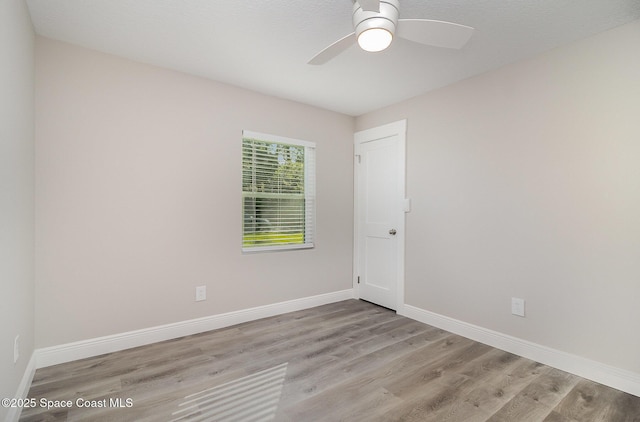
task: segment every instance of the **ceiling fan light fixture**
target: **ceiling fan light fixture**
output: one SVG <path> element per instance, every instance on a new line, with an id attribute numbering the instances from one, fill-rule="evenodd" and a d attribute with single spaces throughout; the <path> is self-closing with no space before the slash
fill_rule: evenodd
<path id="1" fill-rule="evenodd" d="M 397 0 L 381 0 L 379 4 L 379 11 L 365 11 L 356 0 L 354 3 L 353 16 L 353 24 L 357 41 L 359 45 L 364 51 L 371 52 L 377 52 L 382 51 L 389 47 L 393 39 L 399 14 Z"/>
<path id="2" fill-rule="evenodd" d="M 450 22 L 424 19 L 399 19 L 399 0 L 353 0 L 353 9 L 352 20 L 354 32 L 342 37 L 322 50 L 309 60 L 308 65 L 321 65 L 337 56 L 357 42 L 363 51 L 374 52 L 382 51 L 389 47 L 396 37 L 422 44 L 441 48 L 460 49 L 468 42 L 475 30 L 471 27 Z"/>
<path id="3" fill-rule="evenodd" d="M 370 28 L 359 34 L 357 41 L 360 47 L 367 52 L 377 52 L 385 50 L 391 44 L 393 37 L 391 32 L 383 28 Z"/>

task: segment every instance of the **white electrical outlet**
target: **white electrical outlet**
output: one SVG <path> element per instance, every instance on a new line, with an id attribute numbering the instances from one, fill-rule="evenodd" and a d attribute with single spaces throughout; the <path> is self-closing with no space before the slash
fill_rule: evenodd
<path id="1" fill-rule="evenodd" d="M 202 301 L 206 300 L 206 286 L 200 286 L 196 287 L 196 293 L 195 300 L 198 301 Z"/>
<path id="2" fill-rule="evenodd" d="M 17 362 L 19 358 L 19 335 L 17 335 L 14 340 L 14 363 L 18 363 Z"/>
<path id="3" fill-rule="evenodd" d="M 511 306 L 511 311 L 513 315 L 524 317 L 525 315 L 525 301 L 524 299 L 512 297 Z"/>

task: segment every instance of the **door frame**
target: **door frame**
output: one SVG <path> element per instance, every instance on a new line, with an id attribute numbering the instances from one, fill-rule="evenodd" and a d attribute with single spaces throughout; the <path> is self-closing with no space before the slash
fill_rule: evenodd
<path id="1" fill-rule="evenodd" d="M 360 268 L 359 255 L 361 248 L 359 240 L 359 213 L 360 209 L 359 198 L 359 173 L 358 169 L 359 159 L 359 146 L 365 143 L 392 136 L 398 136 L 399 146 L 398 156 L 397 219 L 398 223 L 397 232 L 397 275 L 396 298 L 396 313 L 402 315 L 404 311 L 405 241 L 405 213 L 409 211 L 409 201 L 406 197 L 406 141 L 407 119 L 402 120 L 354 133 L 354 225 L 353 282 L 354 296 L 360 300 L 359 272 Z"/>

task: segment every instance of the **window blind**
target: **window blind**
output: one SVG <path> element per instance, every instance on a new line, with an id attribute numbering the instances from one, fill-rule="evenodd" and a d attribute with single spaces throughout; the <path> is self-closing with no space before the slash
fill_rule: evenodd
<path id="1" fill-rule="evenodd" d="M 287 249 L 310 248 L 314 246 L 315 192 L 315 147 L 314 143 L 247 131 L 243 131 L 242 156 L 243 239 L 242 244 L 243 251 L 257 251 Z"/>

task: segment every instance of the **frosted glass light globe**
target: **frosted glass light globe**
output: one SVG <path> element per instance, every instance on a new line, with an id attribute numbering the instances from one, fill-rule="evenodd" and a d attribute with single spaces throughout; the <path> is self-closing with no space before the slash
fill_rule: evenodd
<path id="1" fill-rule="evenodd" d="M 364 50 L 370 52 L 378 52 L 387 49 L 392 42 L 393 36 L 388 30 L 381 28 L 371 28 L 360 33 L 357 40 L 360 47 Z"/>

